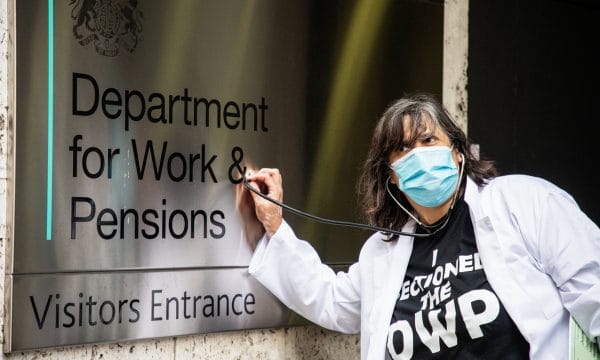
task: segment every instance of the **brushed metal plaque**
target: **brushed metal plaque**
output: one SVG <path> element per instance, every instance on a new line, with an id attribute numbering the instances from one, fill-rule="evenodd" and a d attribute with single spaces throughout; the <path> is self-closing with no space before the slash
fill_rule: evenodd
<path id="1" fill-rule="evenodd" d="M 129 340 L 241 329 L 274 327 L 286 324 L 292 313 L 248 274 L 246 268 L 192 270 L 32 275 L 13 275 L 7 282 L 13 285 L 12 330 L 6 340 L 5 347 L 20 350 L 65 345 Z"/>
<path id="2" fill-rule="evenodd" d="M 170 1 L 141 2 L 99 1 L 54 2 L 53 57 L 49 54 L 47 1 L 16 2 L 17 54 L 16 187 L 14 273 L 25 273 L 247 265 L 252 253 L 241 238 L 241 222 L 235 210 L 235 183 L 247 163 L 282 167 L 290 175 L 303 166 L 303 144 L 305 95 L 303 88 L 305 66 L 301 56 L 290 64 L 289 57 L 304 53 L 305 4 L 264 1 L 249 4 L 232 1 Z M 53 60 L 53 93 L 49 94 L 47 70 L 51 56 Z M 302 189 L 302 179 L 290 176 L 289 188 Z M 53 100 L 52 120 L 48 116 L 48 98 Z M 47 185 L 50 181 L 52 191 L 48 197 Z"/>

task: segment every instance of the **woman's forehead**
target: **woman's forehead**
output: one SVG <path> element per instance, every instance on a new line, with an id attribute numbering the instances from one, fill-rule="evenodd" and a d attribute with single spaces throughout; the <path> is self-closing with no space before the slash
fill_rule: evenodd
<path id="1" fill-rule="evenodd" d="M 410 114 L 405 114 L 402 119 L 403 135 L 403 140 L 407 141 L 418 138 L 420 135 L 427 134 L 435 134 L 439 135 L 444 133 L 440 127 L 432 119 L 427 113 L 423 113 L 418 117 L 411 116 Z"/>

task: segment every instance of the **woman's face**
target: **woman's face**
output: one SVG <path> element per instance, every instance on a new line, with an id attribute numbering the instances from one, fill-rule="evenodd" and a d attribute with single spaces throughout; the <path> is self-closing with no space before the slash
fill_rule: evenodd
<path id="1" fill-rule="evenodd" d="M 434 129 L 434 127 L 426 125 L 426 127 L 422 129 L 414 129 L 420 133 L 412 144 L 408 143 L 412 137 L 410 125 L 410 119 L 409 115 L 404 115 L 403 120 L 403 133 L 404 131 L 403 147 L 391 153 L 388 160 L 388 165 L 392 164 L 396 161 L 404 156 L 413 149 L 417 147 L 428 146 L 451 146 L 451 142 L 447 134 L 439 127 Z M 459 166 L 460 158 L 458 151 L 453 148 L 453 158 L 457 167 Z M 398 177 L 394 171 L 390 170 L 391 182 L 394 184 L 398 184 Z"/>

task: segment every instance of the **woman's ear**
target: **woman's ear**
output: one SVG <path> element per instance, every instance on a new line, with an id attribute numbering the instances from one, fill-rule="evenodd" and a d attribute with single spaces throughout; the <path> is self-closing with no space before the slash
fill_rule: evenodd
<path id="1" fill-rule="evenodd" d="M 453 156 L 457 162 L 458 166 L 459 165 L 463 162 L 465 158 L 459 150 L 455 147 L 454 148 L 452 151 L 453 152 Z"/>

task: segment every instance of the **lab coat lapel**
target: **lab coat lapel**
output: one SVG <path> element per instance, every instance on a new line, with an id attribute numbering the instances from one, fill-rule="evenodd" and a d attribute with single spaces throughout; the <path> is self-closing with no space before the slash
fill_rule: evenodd
<path id="1" fill-rule="evenodd" d="M 519 312 L 517 303 L 519 299 L 524 299 L 526 295 L 513 279 L 511 271 L 507 265 L 492 220 L 484 211 L 481 205 L 481 197 L 478 186 L 468 177 L 465 197 L 465 201 L 468 203 L 472 222 L 474 227 L 477 247 L 483 267 L 486 276 L 490 285 L 500 300 L 511 317 L 514 320 L 523 318 Z M 525 338 L 529 341 L 528 335 L 522 322 L 515 321 L 515 323 Z"/>
<path id="2" fill-rule="evenodd" d="M 385 352 L 385 345 L 393 311 L 400 291 L 412 250 L 413 244 L 413 237 L 405 236 L 400 236 L 392 246 L 389 253 L 379 256 L 374 265 L 374 279 L 376 283 L 383 281 L 382 286 L 374 286 L 375 291 L 381 291 L 381 293 L 374 294 L 374 302 L 373 311 L 369 320 L 370 333 L 371 333 L 368 359 L 380 359 L 384 358 Z M 402 230 L 408 232 L 413 232 L 415 227 L 414 222 L 410 222 Z"/>

